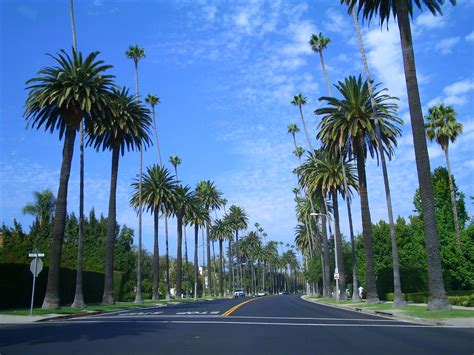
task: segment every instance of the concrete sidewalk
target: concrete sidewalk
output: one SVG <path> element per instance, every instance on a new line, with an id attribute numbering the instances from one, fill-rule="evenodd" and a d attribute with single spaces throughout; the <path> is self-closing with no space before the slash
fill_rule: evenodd
<path id="1" fill-rule="evenodd" d="M 472 311 L 473 313 L 472 317 L 467 318 L 427 319 L 415 317 L 404 314 L 402 309 L 393 308 L 393 309 L 382 311 L 378 311 L 357 307 L 358 304 L 349 305 L 347 304 L 332 304 L 312 299 L 305 295 L 304 294 L 301 298 L 306 301 L 330 307 L 343 309 L 354 312 L 363 313 L 379 316 L 391 319 L 397 319 L 414 323 L 440 326 L 461 327 L 470 327 L 474 328 L 474 309 L 467 307 L 457 306 L 453 306 L 453 309 L 459 309 Z M 416 306 L 426 307 L 426 304 L 412 304 Z M 364 304 L 362 301 L 360 304 Z"/>

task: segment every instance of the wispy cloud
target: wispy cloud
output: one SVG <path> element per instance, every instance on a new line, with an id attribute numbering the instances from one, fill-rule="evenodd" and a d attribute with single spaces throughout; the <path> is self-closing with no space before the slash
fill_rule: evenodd
<path id="1" fill-rule="evenodd" d="M 443 39 L 438 42 L 435 47 L 438 50 L 444 55 L 452 53 L 452 50 L 454 46 L 460 42 L 460 37 L 451 37 L 449 38 Z"/>

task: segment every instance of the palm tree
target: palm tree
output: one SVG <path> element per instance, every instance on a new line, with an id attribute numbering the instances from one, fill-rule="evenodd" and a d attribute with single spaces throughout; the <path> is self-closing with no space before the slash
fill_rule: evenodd
<path id="1" fill-rule="evenodd" d="M 296 94 L 291 102 L 291 104 L 298 107 L 303 126 L 308 143 L 309 148 L 314 151 L 311 141 L 306 125 L 303 114 L 302 107 L 304 105 L 307 103 L 307 98 L 303 97 L 301 93 L 297 94 L 297 96 Z"/>
<path id="2" fill-rule="evenodd" d="M 179 180 L 178 175 L 177 167 L 181 164 L 182 161 L 181 160 L 178 156 L 174 155 L 172 155 L 171 157 L 170 155 L 169 161 L 173 166 L 175 170 L 175 174 L 178 181 Z"/>
<path id="3" fill-rule="evenodd" d="M 44 128 L 52 133 L 55 129 L 59 129 L 59 139 L 65 137 L 64 144 L 53 231 L 53 238 L 46 293 L 43 303 L 43 309 L 57 309 L 60 303 L 59 294 L 59 273 L 66 214 L 68 184 L 74 147 L 76 132 L 83 117 L 94 111 L 99 111 L 107 107 L 109 88 L 112 84 L 112 76 L 103 73 L 112 67 L 97 59 L 99 52 L 93 52 L 84 59 L 80 52 L 73 51 L 71 56 L 62 50 L 57 56 L 51 56 L 58 66 L 52 67 L 45 67 L 38 72 L 38 77 L 29 80 L 26 84 L 29 91 L 24 115 L 29 125 L 34 128 Z"/>
<path id="4" fill-rule="evenodd" d="M 150 133 L 152 122 L 150 115 L 150 111 L 138 101 L 136 96 L 130 94 L 128 89 L 125 88 L 121 89 L 112 89 L 112 94 L 110 95 L 109 114 L 101 120 L 97 120 L 89 131 L 88 141 L 87 145 L 93 145 L 96 150 L 112 150 L 111 179 L 107 225 L 106 253 L 105 272 L 104 290 L 102 304 L 114 304 L 113 279 L 114 255 L 114 248 L 116 229 L 116 195 L 119 161 L 120 155 L 124 155 L 125 151 L 140 149 L 143 146 L 147 147 L 151 144 Z M 139 201 L 138 206 L 142 206 Z"/>
<path id="5" fill-rule="evenodd" d="M 174 197 L 174 191 L 176 186 L 174 178 L 166 168 L 160 165 L 154 165 L 147 168 L 147 172 L 143 175 L 142 190 L 142 201 L 144 206 L 153 214 L 154 222 L 154 242 L 153 267 L 152 300 L 159 300 L 159 245 L 158 236 L 159 214 L 162 204 L 172 204 Z M 131 205 L 138 208 L 139 204 L 139 184 L 135 181 L 132 185 L 134 190 L 131 200 Z"/>
<path id="6" fill-rule="evenodd" d="M 449 183 L 454 224 L 457 248 L 460 250 L 461 246 L 460 237 L 460 231 L 459 222 L 456 204 L 456 200 L 454 186 L 453 182 L 449 157 L 449 141 L 454 142 L 458 136 L 463 132 L 463 125 L 456 120 L 456 112 L 452 106 L 445 106 L 442 104 L 429 108 L 429 114 L 425 117 L 427 121 L 425 125 L 426 129 L 426 134 L 430 141 L 435 140 L 441 147 L 445 154 L 446 164 L 448 171 Z"/>
<path id="7" fill-rule="evenodd" d="M 76 280 L 75 298 L 71 307 L 76 308 L 84 308 L 85 306 L 83 295 L 82 286 L 83 262 L 83 240 L 84 202 L 84 127 L 83 120 L 81 120 L 80 127 L 80 172 L 79 195 L 79 215 L 78 238 L 78 253 L 77 257 Z M 73 0 L 70 0 L 69 10 L 70 14 L 72 38 L 73 50 L 77 52 L 77 43 L 75 25 Z"/>
<path id="8" fill-rule="evenodd" d="M 140 303 L 144 300 L 142 299 L 141 286 L 141 260 L 142 238 L 142 206 L 141 197 L 142 169 L 143 153 L 141 147 L 139 147 L 139 201 L 138 214 L 139 224 L 138 239 L 137 262 L 137 280 L 136 293 L 134 303 Z M 139 99 L 138 63 L 140 59 L 144 58 L 145 54 L 144 49 L 135 44 L 129 47 L 129 48 L 125 53 L 126 56 L 134 61 L 135 73 L 136 95 L 137 99 Z"/>
<path id="9" fill-rule="evenodd" d="M 184 219 L 186 216 L 192 214 L 192 205 L 196 203 L 196 198 L 194 194 L 191 190 L 189 186 L 178 185 L 175 189 L 174 199 L 172 205 L 172 213 L 176 216 L 177 222 L 177 259 L 176 266 L 177 270 L 176 287 L 176 297 L 181 299 L 182 289 L 182 234 Z"/>
<path id="10" fill-rule="evenodd" d="M 301 146 L 298 146 L 298 148 L 297 146 L 293 152 L 293 153 L 299 160 L 301 165 L 301 158 L 305 151 Z"/>
<path id="11" fill-rule="evenodd" d="M 41 226 L 50 223 L 55 210 L 56 203 L 56 199 L 52 191 L 47 189 L 40 192 L 33 192 L 34 202 L 30 203 L 23 207 L 22 211 L 24 215 L 25 214 L 35 216 L 36 222 Z"/>
<path id="12" fill-rule="evenodd" d="M 325 76 L 328 87 L 329 96 L 332 96 L 332 92 L 330 83 L 328 75 L 325 67 L 323 55 L 323 50 L 326 49 L 327 45 L 330 43 L 330 39 L 326 37 L 320 32 L 318 35 L 312 34 L 309 43 L 311 47 L 311 48 L 314 52 L 319 54 L 322 68 L 323 72 Z"/>
<path id="13" fill-rule="evenodd" d="M 225 219 L 216 219 L 210 229 L 211 239 L 219 241 L 219 293 L 222 298 L 224 296 L 223 277 L 223 242 L 228 239 L 233 237 L 232 236 L 233 231 L 231 227 Z"/>
<path id="14" fill-rule="evenodd" d="M 287 129 L 288 129 L 287 133 L 291 134 L 293 139 L 293 142 L 296 150 L 297 147 L 296 138 L 296 132 L 297 134 L 300 130 L 298 126 L 294 123 L 293 123 L 289 125 L 288 125 Z"/>
<path id="15" fill-rule="evenodd" d="M 312 153 L 299 169 L 301 185 L 307 188 L 310 193 L 321 190 L 324 196 L 329 194 L 332 198 L 335 233 L 335 241 L 337 248 L 337 267 L 340 277 L 339 282 L 341 290 L 345 291 L 346 287 L 342 241 L 340 231 L 338 199 L 338 193 L 347 198 L 346 193 L 351 193 L 344 188 L 344 178 L 349 189 L 351 187 L 357 188 L 357 179 L 354 166 L 350 162 L 345 162 L 341 166 L 341 159 L 336 155 L 332 155 L 324 151 L 320 150 Z M 341 292 L 342 299 L 345 299 L 345 292 Z"/>
<path id="16" fill-rule="evenodd" d="M 428 280 L 430 293 L 428 303 L 428 309 L 432 310 L 439 309 L 446 309 L 450 307 L 444 286 L 439 249 L 439 241 L 437 233 L 433 191 L 428 151 L 425 136 L 425 131 L 420 97 L 419 93 L 411 30 L 410 19 L 413 15 L 414 5 L 421 10 L 424 4 L 433 15 L 442 15 L 441 6 L 445 0 L 404 0 L 369 0 L 341 0 L 349 6 L 347 12 L 351 13 L 356 5 L 358 5 L 357 12 L 369 21 L 378 14 L 381 25 L 389 20 L 391 13 L 397 20 L 400 36 L 411 122 L 417 169 L 423 213 L 426 252 L 428 260 Z M 451 4 L 455 5 L 456 0 L 450 0 Z"/>
<path id="17" fill-rule="evenodd" d="M 196 193 L 198 197 L 201 201 L 205 208 L 211 213 L 211 211 L 216 209 L 220 209 L 221 205 L 222 194 L 215 186 L 213 182 L 208 180 L 199 182 L 196 188 Z M 207 263 L 207 268 L 209 283 L 209 291 L 213 290 L 212 289 L 211 284 L 212 273 L 211 266 L 211 257 L 209 225 L 211 223 L 206 223 L 206 227 Z"/>
<path id="18" fill-rule="evenodd" d="M 151 107 L 152 108 L 153 120 L 153 125 L 156 142 L 158 158 L 159 164 L 162 165 L 162 161 L 161 158 L 159 141 L 157 131 L 156 121 L 155 112 L 155 106 L 160 103 L 160 100 L 156 95 L 152 94 L 148 94 L 145 100 Z"/>
<path id="19" fill-rule="evenodd" d="M 376 111 L 383 133 L 380 143 L 376 138 L 375 131 L 375 120 L 373 116 L 371 102 L 367 81 L 363 82 L 361 75 L 357 78 L 350 76 L 342 82 L 338 82 L 335 86 L 343 98 L 339 99 L 331 97 L 321 97 L 320 101 L 325 101 L 327 106 L 316 110 L 315 114 L 324 116 L 318 126 L 320 130 L 317 136 L 323 142 L 323 148 L 331 153 L 336 154 L 341 151 L 350 157 L 356 156 L 358 174 L 365 256 L 366 256 L 366 268 L 367 296 L 368 302 L 378 302 L 378 296 L 376 288 L 372 241 L 372 226 L 367 191 L 367 186 L 365 166 L 365 160 L 368 152 L 373 157 L 379 143 L 384 144 L 384 149 L 390 156 L 396 143 L 396 137 L 402 132 L 398 126 L 402 122 L 396 115 L 397 105 L 393 102 L 395 98 L 383 93 L 384 90 L 377 91 L 378 85 L 374 87 L 374 97 L 376 104 Z"/>
<path id="20" fill-rule="evenodd" d="M 198 281 L 199 267 L 198 256 L 199 246 L 198 248 L 199 229 L 203 226 L 210 220 L 209 211 L 204 207 L 199 199 L 193 199 L 187 218 L 190 224 L 194 226 L 194 264 L 194 290 L 193 294 L 194 296 L 194 300 L 197 300 L 198 292 Z"/>
<path id="21" fill-rule="evenodd" d="M 385 192 L 386 196 L 387 209 L 389 220 L 389 226 L 392 251 L 394 286 L 394 307 L 401 307 L 406 305 L 402 294 L 399 267 L 398 251 L 395 234 L 395 226 L 391 199 L 391 195 L 385 156 L 381 143 L 378 143 L 378 148 L 384 181 Z M 369 70 L 362 38 L 356 13 L 353 10 L 352 15 L 354 22 L 360 49 L 365 72 L 370 96 L 371 96 L 371 105 L 374 116 L 376 119 L 376 138 L 378 142 L 381 142 L 381 135 L 380 126 L 376 114 L 376 104 L 373 95 L 372 81 Z"/>
<path id="22" fill-rule="evenodd" d="M 238 278 L 239 280 L 238 284 L 240 288 L 242 285 L 242 267 L 239 252 L 239 241 L 238 232 L 247 228 L 248 222 L 248 215 L 244 209 L 233 204 L 229 209 L 228 217 L 230 225 L 235 233 L 236 241 L 236 246 L 235 250 L 236 252 L 237 262 L 239 266 L 239 276 Z"/>

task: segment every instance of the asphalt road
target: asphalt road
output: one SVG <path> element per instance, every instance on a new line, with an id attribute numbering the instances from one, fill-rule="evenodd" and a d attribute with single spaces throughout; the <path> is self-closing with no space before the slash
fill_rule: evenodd
<path id="1" fill-rule="evenodd" d="M 292 295 L 282 295 L 251 299 L 219 300 L 127 311 L 104 315 L 22 325 L 0 325 L 0 354 L 184 354 L 367 354 L 474 354 L 474 329 L 437 327 L 398 321 L 310 303 Z"/>

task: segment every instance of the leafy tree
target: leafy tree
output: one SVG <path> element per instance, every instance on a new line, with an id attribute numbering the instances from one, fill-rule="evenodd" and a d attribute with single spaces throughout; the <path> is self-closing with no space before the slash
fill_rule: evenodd
<path id="1" fill-rule="evenodd" d="M 53 215 L 55 211 L 56 199 L 53 193 L 48 189 L 41 192 L 33 192 L 34 199 L 34 203 L 28 203 L 22 210 L 24 214 L 35 216 L 36 221 L 38 222 L 40 226 L 46 223 L 46 224 L 51 223 Z"/>
<path id="2" fill-rule="evenodd" d="M 38 72 L 38 77 L 29 80 L 26 84 L 29 91 L 24 115 L 29 124 L 34 128 L 39 128 L 43 127 L 51 132 L 59 129 L 59 139 L 65 137 L 64 142 L 63 153 L 55 214 L 51 258 L 49 266 L 47 289 L 43 304 L 43 309 L 58 309 L 60 304 L 59 293 L 59 272 L 61 261 L 61 253 L 64 234 L 67 200 L 67 192 L 76 132 L 83 117 L 89 118 L 94 117 L 91 112 L 101 112 L 107 105 L 108 95 L 113 76 L 104 74 L 111 66 L 105 65 L 103 61 L 95 60 L 100 52 L 93 52 L 84 59 L 80 52 L 73 51 L 71 56 L 62 50 L 57 56 L 51 56 L 58 66 L 52 67 L 45 67 Z"/>

